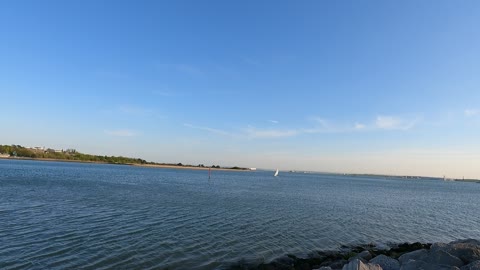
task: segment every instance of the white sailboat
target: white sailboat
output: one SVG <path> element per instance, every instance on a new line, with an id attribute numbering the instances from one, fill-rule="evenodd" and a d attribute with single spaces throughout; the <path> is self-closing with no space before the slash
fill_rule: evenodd
<path id="1" fill-rule="evenodd" d="M 274 174 L 275 177 L 278 176 L 279 170 L 277 168 Z"/>

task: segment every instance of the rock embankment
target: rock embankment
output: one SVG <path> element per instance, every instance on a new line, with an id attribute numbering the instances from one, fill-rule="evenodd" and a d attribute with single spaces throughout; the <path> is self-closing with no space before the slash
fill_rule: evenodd
<path id="1" fill-rule="evenodd" d="M 321 251 L 311 255 L 307 258 L 299 258 L 293 255 L 288 255 L 268 263 L 261 264 L 257 266 L 241 264 L 232 265 L 231 269 L 294 270 L 298 269 L 307 270 L 392 270 L 480 270 L 480 241 L 472 239 L 468 239 L 445 243 L 423 244 L 419 243 L 395 245 L 389 248 L 372 245 L 349 247 L 344 246 L 338 251 Z"/>

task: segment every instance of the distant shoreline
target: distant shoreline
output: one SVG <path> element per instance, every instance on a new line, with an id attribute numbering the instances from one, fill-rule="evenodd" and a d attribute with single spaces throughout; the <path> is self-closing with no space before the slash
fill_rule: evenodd
<path id="1" fill-rule="evenodd" d="M 128 166 L 132 166 L 149 168 L 178 169 L 202 170 L 206 170 L 229 171 L 250 171 L 252 170 L 244 169 L 219 168 L 204 167 L 200 167 L 184 165 L 173 165 L 151 164 L 145 164 L 123 163 L 112 163 L 97 161 L 88 161 L 74 160 L 62 159 L 40 158 L 18 157 L 4 157 L 0 156 L 0 159 L 11 160 L 29 160 L 36 161 L 59 162 L 81 163 L 100 164 L 119 165 Z"/>
<path id="2" fill-rule="evenodd" d="M 152 164 L 126 164 L 128 165 L 142 167 L 156 168 L 175 169 L 183 169 L 202 170 L 208 170 L 227 171 L 250 171 L 252 170 L 245 169 L 241 169 L 221 168 L 201 167 L 192 166 L 184 165 L 180 166 L 176 165 L 172 165 Z"/>
<path id="3" fill-rule="evenodd" d="M 92 164 L 109 164 L 114 165 L 135 166 L 149 168 L 172 169 L 206 170 L 227 171 L 253 171 L 247 168 L 232 168 L 204 167 L 187 165 L 165 164 L 156 164 L 124 163 L 118 163 L 97 161 L 79 160 L 65 159 L 43 158 L 20 157 L 4 156 L 0 155 L 0 159 L 19 160 L 32 160 L 36 161 L 59 162 L 91 163 Z M 390 175 L 365 174 L 351 173 L 313 172 L 307 172 L 310 173 L 315 173 L 337 175 L 341 175 L 353 177 L 370 177 L 379 178 L 379 177 L 400 179 L 409 180 L 440 180 L 443 178 L 431 176 L 412 176 Z M 480 183 L 480 179 L 460 179 L 449 179 L 445 182 L 459 182 Z M 296 173 L 298 172 L 292 171 L 282 171 L 285 173 Z"/>

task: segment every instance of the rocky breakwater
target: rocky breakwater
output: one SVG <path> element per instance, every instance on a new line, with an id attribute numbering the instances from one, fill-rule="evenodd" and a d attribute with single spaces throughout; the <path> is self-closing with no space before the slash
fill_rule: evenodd
<path id="1" fill-rule="evenodd" d="M 418 243 L 393 245 L 388 247 L 384 246 L 369 245 L 352 247 L 343 246 L 339 251 L 320 251 L 305 258 L 300 258 L 293 255 L 288 255 L 268 263 L 253 265 L 240 264 L 232 265 L 231 269 L 294 270 L 294 269 L 309 270 L 313 269 L 320 270 L 415 270 L 480 270 L 480 241 L 471 239 L 467 239 L 445 243 L 424 244 Z"/>

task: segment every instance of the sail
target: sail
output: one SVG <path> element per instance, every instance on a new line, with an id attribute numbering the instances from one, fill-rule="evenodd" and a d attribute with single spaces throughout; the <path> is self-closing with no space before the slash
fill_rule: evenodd
<path id="1" fill-rule="evenodd" d="M 278 168 L 275 172 L 274 176 L 278 176 L 279 171 Z"/>

